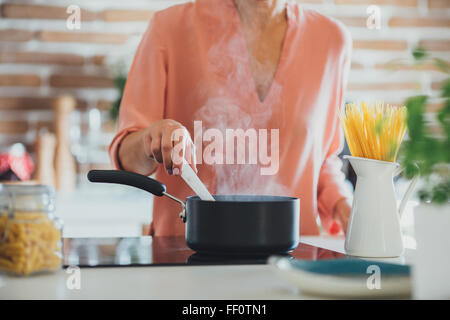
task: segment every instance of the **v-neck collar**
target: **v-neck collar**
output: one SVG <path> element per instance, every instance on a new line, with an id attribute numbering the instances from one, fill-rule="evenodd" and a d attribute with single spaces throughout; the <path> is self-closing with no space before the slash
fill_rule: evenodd
<path id="1" fill-rule="evenodd" d="M 233 13 L 233 16 L 236 21 L 237 31 L 242 48 L 246 51 L 243 53 L 245 62 L 245 72 L 250 82 L 251 94 L 253 98 L 259 105 L 263 105 L 267 103 L 271 100 L 273 94 L 277 91 L 275 87 L 280 85 L 280 78 L 284 70 L 285 64 L 285 59 L 289 51 L 289 48 L 292 41 L 290 39 L 293 27 L 296 20 L 292 10 L 290 1 L 286 1 L 285 9 L 287 20 L 287 25 L 283 41 L 279 59 L 276 70 L 267 93 L 262 101 L 260 98 L 257 89 L 255 79 L 250 66 L 250 53 L 244 34 L 241 19 L 238 11 L 233 0 L 224 0 L 231 9 Z"/>

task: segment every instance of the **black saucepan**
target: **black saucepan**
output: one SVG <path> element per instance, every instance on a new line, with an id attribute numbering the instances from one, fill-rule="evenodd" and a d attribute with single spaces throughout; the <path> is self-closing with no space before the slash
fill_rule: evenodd
<path id="1" fill-rule="evenodd" d="M 165 185 L 151 178 L 131 172 L 115 170 L 93 170 L 88 173 L 89 181 L 93 182 L 123 184 L 135 187 L 151 193 L 156 196 L 166 196 L 175 201 L 179 202 L 182 207 L 182 212 L 180 216 L 186 224 L 185 238 L 188 246 L 196 252 L 208 254 L 257 255 L 280 254 L 286 253 L 297 247 L 299 239 L 299 221 L 300 207 L 298 198 L 278 196 L 248 195 L 213 195 L 215 201 L 205 201 L 196 196 L 187 197 L 186 203 L 167 193 Z"/>

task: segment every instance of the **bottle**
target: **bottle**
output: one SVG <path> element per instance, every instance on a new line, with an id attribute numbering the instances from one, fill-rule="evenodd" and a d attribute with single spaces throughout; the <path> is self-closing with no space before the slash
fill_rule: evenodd
<path id="1" fill-rule="evenodd" d="M 56 99 L 54 104 L 55 120 L 56 145 L 54 165 L 55 167 L 55 186 L 58 191 L 61 191 L 66 193 L 74 190 L 76 185 L 76 167 L 74 158 L 71 152 L 69 136 L 70 118 L 70 113 L 74 110 L 76 103 L 75 99 L 69 96 L 64 96 Z"/>

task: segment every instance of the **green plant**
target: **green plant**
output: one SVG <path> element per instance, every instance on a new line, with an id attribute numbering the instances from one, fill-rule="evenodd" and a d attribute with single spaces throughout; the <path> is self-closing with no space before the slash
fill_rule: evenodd
<path id="1" fill-rule="evenodd" d="M 405 168 L 405 174 L 407 178 L 411 178 L 419 173 L 424 180 L 424 186 L 420 189 L 418 193 L 421 200 L 426 202 L 430 201 L 434 203 L 446 203 L 450 201 L 450 77 L 443 82 L 441 89 L 442 106 L 439 110 L 436 115 L 440 130 L 438 134 L 430 132 L 430 127 L 426 119 L 426 108 L 430 98 L 424 95 L 415 96 L 406 100 L 407 113 L 408 140 L 404 142 L 401 152 L 401 161 Z M 443 72 L 449 75 L 450 67 L 448 63 L 440 59 L 434 58 L 423 48 L 419 48 L 413 51 L 414 64 L 419 67 L 427 63 L 432 63 Z"/>
<path id="2" fill-rule="evenodd" d="M 124 90 L 127 77 L 126 75 L 116 75 L 113 79 L 115 85 L 119 92 L 119 96 L 118 97 L 113 103 L 110 110 L 109 111 L 110 117 L 115 121 L 118 119 L 119 111 L 122 98 Z"/>
<path id="3" fill-rule="evenodd" d="M 122 58 L 115 62 L 112 66 L 112 75 L 115 86 L 118 91 L 118 97 L 113 103 L 109 111 L 110 118 L 115 121 L 118 119 L 120 106 L 125 86 L 127 80 L 129 65 L 128 67 L 128 62 L 126 57 L 122 57 Z"/>

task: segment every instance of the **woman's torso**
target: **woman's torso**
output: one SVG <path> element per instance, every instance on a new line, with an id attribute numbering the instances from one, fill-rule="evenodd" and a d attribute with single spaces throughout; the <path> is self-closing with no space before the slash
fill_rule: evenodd
<path id="1" fill-rule="evenodd" d="M 272 130 L 279 130 L 279 169 L 272 175 L 261 175 L 261 165 L 240 165 L 234 164 L 210 165 L 203 163 L 198 165 L 199 175 L 212 193 L 231 194 L 277 194 L 299 197 L 301 201 L 301 218 L 300 229 L 302 234 L 317 234 L 319 230 L 316 222 L 317 210 L 316 196 L 319 171 L 335 128 L 337 112 L 337 89 L 340 76 L 338 66 L 344 40 L 341 28 L 326 17 L 289 2 L 287 8 L 288 24 L 276 71 L 263 101 L 261 101 L 252 75 L 245 38 L 240 25 L 239 15 L 231 0 L 197 0 L 196 2 L 172 7 L 156 14 L 155 18 L 167 50 L 167 70 L 166 101 L 164 117 L 180 121 L 197 141 L 207 129 L 214 128 L 225 134 L 226 129 L 251 129 L 258 133 L 266 129 L 269 137 Z M 152 232 L 156 235 L 184 235 L 184 225 L 178 220 L 179 205 L 163 197 L 155 199 Z M 181 198 L 193 194 L 179 177 L 169 176 L 159 167 L 155 177 L 166 184 L 168 192 Z M 194 130 L 194 121 L 201 121 L 202 131 Z"/>

